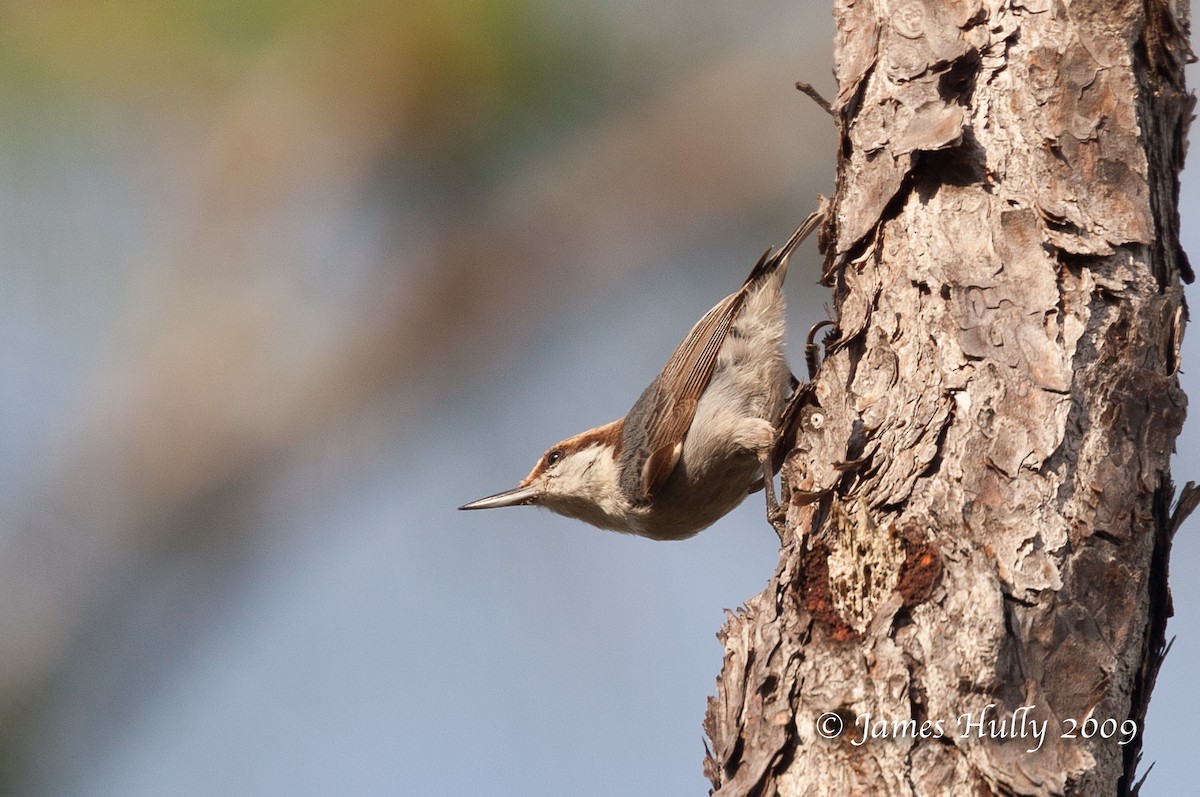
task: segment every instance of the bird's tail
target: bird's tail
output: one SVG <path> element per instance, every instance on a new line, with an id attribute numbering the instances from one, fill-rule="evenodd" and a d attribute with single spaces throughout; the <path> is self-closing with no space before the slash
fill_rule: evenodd
<path id="1" fill-rule="evenodd" d="M 752 270 L 744 285 L 749 285 L 785 266 L 792 251 L 804 241 L 817 227 L 824 220 L 826 211 L 826 203 L 822 202 L 821 206 L 804 220 L 791 235 L 778 251 L 768 248 Z"/>

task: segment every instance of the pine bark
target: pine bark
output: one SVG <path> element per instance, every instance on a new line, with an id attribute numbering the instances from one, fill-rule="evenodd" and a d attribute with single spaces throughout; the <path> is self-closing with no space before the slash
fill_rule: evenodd
<path id="1" fill-rule="evenodd" d="M 832 106 L 840 132 L 838 179 L 821 239 L 837 320 L 820 370 L 806 391 L 795 446 L 782 469 L 789 523 L 775 577 L 722 629 L 725 663 L 704 724 L 712 745 L 704 766 L 716 795 L 1122 795 L 1135 793 L 1142 724 L 1161 657 L 1170 605 L 1167 572 L 1172 534 L 1199 497 L 1189 484 L 1175 501 L 1168 462 L 1187 407 L 1176 375 L 1185 314 L 1182 287 L 1193 275 L 1178 240 L 1178 179 L 1193 102 L 1183 80 L 1189 18 L 1185 0 L 835 0 L 837 97 Z"/>

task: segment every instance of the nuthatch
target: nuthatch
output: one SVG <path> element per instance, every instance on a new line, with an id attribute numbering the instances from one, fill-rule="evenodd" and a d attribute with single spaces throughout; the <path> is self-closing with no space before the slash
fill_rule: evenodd
<path id="1" fill-rule="evenodd" d="M 600 527 L 662 540 L 684 539 L 709 526 L 760 488 L 766 488 L 768 516 L 774 525 L 780 512 L 774 496 L 775 450 L 787 396 L 796 383 L 784 358 L 785 313 L 782 287 L 791 253 L 824 218 L 821 210 L 807 217 L 776 254 L 768 248 L 740 289 L 710 309 L 690 331 L 624 418 L 568 438 L 550 449 L 516 488 L 463 505 L 464 510 L 535 504 Z"/>

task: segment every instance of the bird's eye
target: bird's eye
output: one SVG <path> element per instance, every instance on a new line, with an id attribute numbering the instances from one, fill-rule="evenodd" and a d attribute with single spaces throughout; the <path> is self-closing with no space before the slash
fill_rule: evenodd
<path id="1" fill-rule="evenodd" d="M 546 454 L 546 462 L 547 466 L 552 466 L 559 462 L 563 458 L 564 454 L 563 450 L 559 449 L 554 449 Z"/>

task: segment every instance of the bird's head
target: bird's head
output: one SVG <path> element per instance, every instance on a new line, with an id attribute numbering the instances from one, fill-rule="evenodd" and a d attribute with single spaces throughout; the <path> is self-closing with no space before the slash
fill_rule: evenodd
<path id="1" fill-rule="evenodd" d="M 512 489 L 465 504 L 459 509 L 468 510 L 529 505 L 542 506 L 558 514 L 582 520 L 600 528 L 628 530 L 627 505 L 620 492 L 619 468 L 622 422 L 616 421 L 567 439 L 550 448 L 539 460 L 527 477 Z"/>

